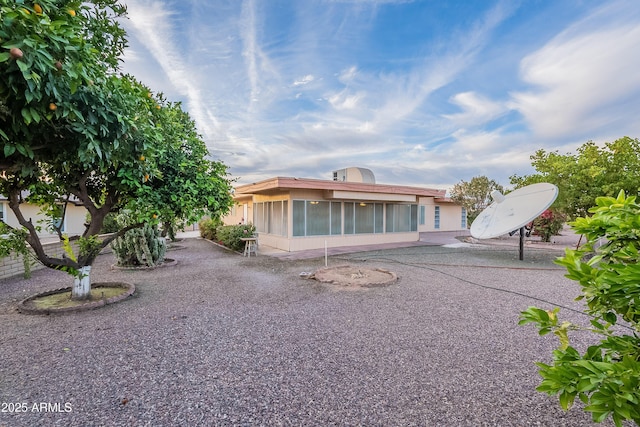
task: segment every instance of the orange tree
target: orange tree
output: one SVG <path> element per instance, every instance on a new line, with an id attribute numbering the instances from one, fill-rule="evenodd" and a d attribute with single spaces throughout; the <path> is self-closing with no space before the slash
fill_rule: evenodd
<path id="1" fill-rule="evenodd" d="M 187 113 L 182 110 L 180 103 L 165 102 L 162 96 L 159 96 L 161 109 L 156 110 L 156 123 L 163 131 L 163 143 L 154 156 L 152 168 L 155 172 L 148 185 L 142 187 L 145 197 L 138 200 L 136 211 L 152 210 L 163 227 L 163 232 L 173 238 L 174 231 L 186 224 L 193 224 L 205 215 L 219 216 L 226 211 L 232 202 L 230 182 L 227 178 L 227 167 L 221 162 L 208 159 L 207 147 L 198 133 L 194 122 Z M 148 161 L 143 156 L 142 161 Z"/>
<path id="2" fill-rule="evenodd" d="M 591 317 L 589 327 L 558 319 L 559 308 L 548 310 L 536 307 L 530 307 L 521 313 L 520 325 L 531 323 L 537 326 L 541 336 L 552 332 L 559 338 L 559 347 L 554 351 L 551 364 L 537 362 L 542 381 L 537 390 L 553 395 L 558 395 L 560 405 L 566 410 L 570 409 L 577 396 L 585 405 L 584 410 L 592 413 L 593 421 L 600 422 L 610 417 L 617 426 L 622 426 L 625 420 L 631 420 L 640 426 L 640 206 L 633 195 L 627 198 L 622 190 L 617 197 L 596 197 L 596 206 L 588 210 L 593 216 L 580 218 L 571 223 L 575 231 L 587 236 L 587 243 L 578 250 L 567 249 L 564 257 L 558 259 L 556 263 L 567 268 L 567 277 L 577 282 L 581 288 L 581 294 L 575 299 L 586 301 L 584 313 Z M 573 331 L 587 331 L 593 340 L 584 353 L 572 346 L 570 336 Z"/>
<path id="3" fill-rule="evenodd" d="M 571 220 L 588 214 L 589 209 L 593 206 L 596 198 L 603 195 L 613 197 L 621 190 L 630 195 L 637 195 L 639 189 L 638 182 L 640 175 L 640 140 L 626 136 L 611 142 L 607 142 L 602 145 L 589 141 L 580 146 L 575 153 L 562 154 L 557 151 L 550 152 L 540 149 L 531 156 L 532 165 L 536 170 L 535 174 L 520 176 L 514 175 L 509 178 L 516 188 L 539 182 L 548 182 L 556 185 L 560 192 L 554 204 L 554 209 Z"/>
<path id="4" fill-rule="evenodd" d="M 161 161 L 180 138 L 193 141 L 193 136 L 181 138 L 176 130 L 171 138 L 164 137 L 173 122 L 147 87 L 129 76 L 117 75 L 117 68 L 127 40 L 118 20 L 127 12 L 116 0 L 96 0 L 89 2 L 62 0 L 41 0 L 37 3 L 0 0 L 0 189 L 0 193 L 8 197 L 10 207 L 21 225 L 20 229 L 4 231 L 24 236 L 38 259 L 47 267 L 64 270 L 77 277 L 72 296 L 77 299 L 89 298 L 90 292 L 89 270 L 100 249 L 109 244 L 112 238 L 101 240 L 97 238 L 107 213 L 127 209 L 135 212 L 137 221 L 115 234 L 122 235 L 130 228 L 155 220 L 160 210 L 172 211 L 172 204 L 155 196 L 153 187 L 162 188 Z M 84 232 L 79 238 L 79 254 L 73 254 L 67 244 L 67 255 L 59 258 L 46 254 L 39 238 L 39 226 L 23 215 L 21 207 L 24 201 L 39 205 L 52 217 L 51 224 L 61 224 L 65 214 L 65 205 L 71 200 L 80 202 L 87 210 L 89 218 Z M 191 176 L 171 181 L 176 199 L 171 199 L 177 218 L 204 206 L 224 211 L 230 202 L 230 182 L 226 178 L 226 169 L 218 165 L 218 169 L 189 169 Z M 216 183 L 220 201 L 216 204 L 209 200 L 190 198 L 186 203 L 181 197 L 181 183 L 190 188 L 193 182 L 202 183 L 203 173 L 218 173 Z M 204 158 L 206 150 L 194 151 L 186 145 L 181 147 L 193 158 Z M 15 242 L 15 238 L 0 243 Z M 58 231 L 62 240 L 68 239 Z"/>
<path id="5" fill-rule="evenodd" d="M 463 180 L 456 184 L 451 191 L 451 199 L 465 208 L 467 212 L 467 216 L 469 224 L 473 222 L 478 215 L 488 206 L 492 203 L 490 195 L 493 190 L 504 192 L 503 187 L 493 180 L 485 176 L 472 177 L 469 183 Z"/>

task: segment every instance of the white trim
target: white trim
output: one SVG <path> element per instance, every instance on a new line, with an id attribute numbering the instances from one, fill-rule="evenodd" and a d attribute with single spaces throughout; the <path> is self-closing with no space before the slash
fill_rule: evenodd
<path id="1" fill-rule="evenodd" d="M 324 195 L 326 199 L 337 199 L 363 201 L 379 201 L 402 202 L 416 203 L 416 195 L 390 194 L 349 191 L 333 190 L 327 190 Z"/>

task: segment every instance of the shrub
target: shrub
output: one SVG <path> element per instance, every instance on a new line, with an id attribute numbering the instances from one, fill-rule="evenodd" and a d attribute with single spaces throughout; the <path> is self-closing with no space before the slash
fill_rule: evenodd
<path id="1" fill-rule="evenodd" d="M 173 218 L 163 221 L 162 225 L 161 236 L 164 237 L 168 237 L 172 242 L 176 242 L 176 234 L 181 227 L 182 226 L 176 222 L 178 221 L 174 218 Z"/>
<path id="2" fill-rule="evenodd" d="M 547 209 L 537 218 L 533 222 L 533 228 L 534 234 L 540 235 L 542 242 L 550 242 L 552 236 L 558 235 L 558 233 L 562 230 L 565 219 L 562 215 L 551 209 Z"/>
<path id="3" fill-rule="evenodd" d="M 227 247 L 234 250 L 243 250 L 246 243 L 240 240 L 242 238 L 251 237 L 255 235 L 255 227 L 251 224 L 242 224 L 240 225 L 227 225 L 219 226 L 216 231 L 217 236 L 217 240 Z"/>
<path id="4" fill-rule="evenodd" d="M 105 216 L 101 233 L 102 234 L 117 233 L 120 229 L 117 219 L 117 213 L 111 212 Z M 90 218 L 86 221 L 89 222 Z"/>
<path id="5" fill-rule="evenodd" d="M 213 218 L 205 217 L 198 222 L 199 229 L 201 237 L 208 240 L 217 241 L 217 237 L 216 232 L 217 228 L 222 225 L 222 220 L 218 218 Z"/>
<path id="6" fill-rule="evenodd" d="M 531 306 L 521 313 L 519 324 L 535 323 L 541 336 L 553 332 L 559 339 L 559 348 L 553 352 L 553 364 L 536 363 L 543 381 L 536 390 L 558 396 L 562 408 L 568 411 L 577 396 L 586 404 L 585 411 L 591 412 L 594 421 L 600 422 L 608 417 L 612 418 L 616 426 L 622 426 L 623 420 L 632 420 L 640 426 L 640 207 L 633 196 L 626 198 L 622 191 L 618 197 L 599 197 L 596 201 L 597 206 L 591 209 L 593 216 L 589 218 L 579 218 L 570 224 L 575 231 L 586 236 L 588 242 L 578 250 L 566 249 L 565 256 L 555 261 L 567 269 L 567 277 L 578 282 L 583 290 L 578 298 L 586 301 L 585 313 L 591 317 L 589 328 L 567 322 L 560 322 L 557 315 L 560 309 L 546 310 Z M 586 330 L 601 341 L 590 346 L 583 355 L 570 345 L 569 333 L 575 330 Z M 619 334 L 626 329 L 632 333 Z M 617 325 L 618 334 L 612 330 Z"/>

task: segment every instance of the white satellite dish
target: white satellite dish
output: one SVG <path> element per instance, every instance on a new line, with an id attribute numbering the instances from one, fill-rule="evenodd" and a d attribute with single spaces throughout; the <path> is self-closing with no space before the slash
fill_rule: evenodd
<path id="1" fill-rule="evenodd" d="M 520 229 L 520 259 L 523 259 L 523 244 L 524 226 L 532 221 L 546 210 L 555 200 L 558 194 L 558 189 L 555 185 L 548 183 L 538 183 L 517 189 L 507 195 L 503 195 L 495 189 L 491 194 L 494 202 L 484 210 L 480 214 L 471 225 L 470 232 L 473 237 L 479 239 L 487 239 L 497 237 Z"/>

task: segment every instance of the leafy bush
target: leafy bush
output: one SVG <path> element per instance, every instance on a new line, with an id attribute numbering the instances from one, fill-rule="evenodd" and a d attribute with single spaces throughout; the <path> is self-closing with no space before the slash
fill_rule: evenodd
<path id="1" fill-rule="evenodd" d="M 119 231 L 120 227 L 117 221 L 117 213 L 111 212 L 105 216 L 102 228 L 100 233 L 103 234 L 115 233 Z M 87 221 L 88 222 L 90 221 L 90 217 Z"/>
<path id="2" fill-rule="evenodd" d="M 198 222 L 199 229 L 201 237 L 208 240 L 217 241 L 216 229 L 222 225 L 222 220 L 218 218 L 213 218 L 205 217 Z"/>
<path id="3" fill-rule="evenodd" d="M 246 243 L 240 240 L 242 238 L 251 237 L 255 235 L 255 227 L 251 224 L 242 224 L 240 225 L 227 225 L 219 226 L 216 231 L 217 236 L 217 240 L 227 247 L 234 250 L 243 250 Z"/>
<path id="4" fill-rule="evenodd" d="M 533 225 L 534 234 L 540 235 L 542 242 L 550 242 L 552 236 L 558 235 L 558 233 L 562 230 L 565 220 L 563 216 L 551 209 L 546 209 L 539 217 L 534 220 Z"/>
<path id="5" fill-rule="evenodd" d="M 585 410 L 591 412 L 594 421 L 600 422 L 611 416 L 616 426 L 622 426 L 623 420 L 632 420 L 640 426 L 640 207 L 633 196 L 626 197 L 621 190 L 618 197 L 600 197 L 596 199 L 597 206 L 591 209 L 593 216 L 589 218 L 579 218 L 570 224 L 575 231 L 586 236 L 587 244 L 578 250 L 567 249 L 564 257 L 560 258 L 555 262 L 567 268 L 567 277 L 578 282 L 583 292 L 577 299 L 586 301 L 585 313 L 592 317 L 590 327 L 579 326 L 566 321 L 561 323 L 557 315 L 560 309 L 548 310 L 532 307 L 521 313 L 520 324 L 535 323 L 541 336 L 552 332 L 559 338 L 560 347 L 553 351 L 553 364 L 537 363 L 543 381 L 536 390 L 553 395 L 558 394 L 560 405 L 567 411 L 572 405 L 576 396 L 586 404 Z M 583 355 L 570 345 L 569 332 L 575 330 L 587 330 L 601 341 L 590 346 Z M 617 325 L 618 331 L 628 329 L 631 333 L 624 335 L 616 334 L 612 329 Z"/>

